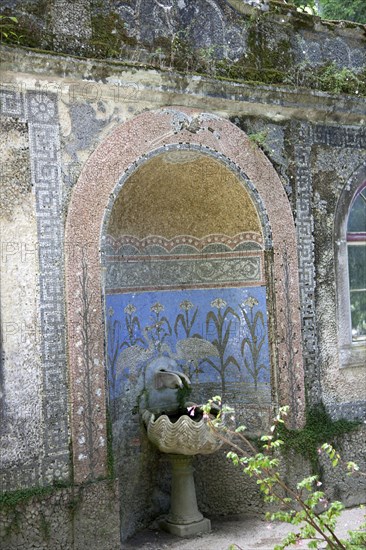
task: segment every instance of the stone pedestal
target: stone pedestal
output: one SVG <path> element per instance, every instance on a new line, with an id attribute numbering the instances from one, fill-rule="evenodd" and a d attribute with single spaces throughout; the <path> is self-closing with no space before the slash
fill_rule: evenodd
<path id="1" fill-rule="evenodd" d="M 172 470 L 171 509 L 166 519 L 162 522 L 161 527 L 171 533 L 181 537 L 187 537 L 199 534 L 208 533 L 211 529 L 211 522 L 200 513 L 198 509 L 196 495 L 194 479 L 193 475 L 194 469 L 191 464 L 192 460 L 192 456 L 180 455 L 169 455 Z"/>

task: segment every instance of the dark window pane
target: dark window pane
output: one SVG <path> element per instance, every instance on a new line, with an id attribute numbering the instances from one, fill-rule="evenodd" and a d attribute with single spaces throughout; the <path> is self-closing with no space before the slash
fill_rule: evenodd
<path id="1" fill-rule="evenodd" d="M 366 189 L 364 189 L 358 196 L 353 204 L 349 215 L 348 222 L 347 232 L 354 232 L 358 233 L 362 232 L 366 232 Z"/>
<path id="2" fill-rule="evenodd" d="M 366 338 L 366 291 L 352 291 L 351 294 L 351 309 L 352 331 L 352 340 L 362 340 Z"/>
<path id="3" fill-rule="evenodd" d="M 366 289 L 366 242 L 365 244 L 353 245 L 348 244 L 348 257 L 349 273 L 350 287 L 351 291 L 358 289 Z"/>

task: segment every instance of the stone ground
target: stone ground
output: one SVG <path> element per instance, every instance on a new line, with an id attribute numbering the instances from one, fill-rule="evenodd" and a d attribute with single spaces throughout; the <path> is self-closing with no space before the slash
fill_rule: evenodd
<path id="1" fill-rule="evenodd" d="M 122 545 L 122 550 L 228 550 L 229 546 L 234 544 L 235 550 L 273 550 L 274 546 L 279 543 L 292 527 L 282 523 L 272 523 L 259 518 L 242 516 L 234 519 L 212 519 L 212 531 L 208 534 L 186 539 L 181 539 L 153 528 L 147 529 L 139 533 Z M 357 507 L 352 509 L 348 509 L 343 512 L 338 523 L 337 534 L 342 538 L 347 537 L 347 531 L 356 528 L 364 520 L 366 509 L 362 507 Z M 295 548 L 307 548 L 307 544 L 303 542 Z"/>

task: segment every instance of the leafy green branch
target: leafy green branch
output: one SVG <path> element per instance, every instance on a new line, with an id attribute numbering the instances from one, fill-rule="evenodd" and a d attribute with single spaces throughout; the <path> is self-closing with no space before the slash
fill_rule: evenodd
<path id="1" fill-rule="evenodd" d="M 345 508 L 340 501 L 329 502 L 324 492 L 320 488 L 322 484 L 317 475 L 308 476 L 298 483 L 294 489 L 282 477 L 282 466 L 280 450 L 284 443 L 278 436 L 278 427 L 284 424 L 284 419 L 288 414 L 288 407 L 281 407 L 268 434 L 261 437 L 261 447 L 260 451 L 244 434 L 245 426 L 240 426 L 235 430 L 229 429 L 222 421 L 223 417 L 230 409 L 226 407 L 221 407 L 221 413 L 214 419 L 208 415 L 214 402 L 221 406 L 221 399 L 218 395 L 208 402 L 204 409 L 206 421 L 217 437 L 231 448 L 227 455 L 234 465 L 242 468 L 245 474 L 255 479 L 265 501 L 278 507 L 277 511 L 267 513 L 267 518 L 273 521 L 277 520 L 294 525 L 298 528 L 297 532 L 290 532 L 279 545 L 275 545 L 274 550 L 282 550 L 293 544 L 297 544 L 301 541 L 306 540 L 309 548 L 319 548 L 325 541 L 327 550 L 360 550 L 365 547 L 366 539 L 366 532 L 362 530 L 363 525 L 358 529 L 348 532 L 349 538 L 345 540 L 340 539 L 336 534 L 335 530 L 341 511 Z M 340 458 L 338 454 L 330 444 L 323 444 L 322 449 L 329 455 L 333 468 L 339 464 Z M 358 467 L 355 463 L 351 462 L 347 464 L 349 473 L 359 472 Z M 237 545 L 231 545 L 230 549 L 241 548 Z"/>
<path id="2" fill-rule="evenodd" d="M 14 29 L 17 29 L 18 21 L 17 17 L 13 16 L 0 15 L 0 43 L 13 43 L 20 44 L 21 39 L 23 36 L 18 34 Z"/>

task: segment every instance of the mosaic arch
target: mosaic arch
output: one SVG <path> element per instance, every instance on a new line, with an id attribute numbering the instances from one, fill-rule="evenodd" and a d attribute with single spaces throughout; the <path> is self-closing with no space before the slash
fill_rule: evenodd
<path id="1" fill-rule="evenodd" d="M 220 395 L 227 404 L 235 407 L 236 413 L 252 433 L 269 428 L 272 411 L 272 395 L 266 296 L 265 249 L 271 248 L 271 234 L 267 215 L 253 186 L 246 177 L 215 158 L 216 154 L 193 144 L 161 147 L 142 160 L 133 173 L 123 176 L 116 189 L 117 199 L 112 198 L 111 215 L 105 220 L 102 239 L 107 339 L 107 365 L 110 415 L 115 433 L 136 441 L 140 439 L 138 425 L 133 439 L 128 425 L 133 423 L 132 412 L 142 400 L 143 386 L 151 361 L 160 355 L 168 356 L 177 363 L 191 380 L 193 390 L 189 400 L 205 402 L 214 395 Z"/>
<path id="2" fill-rule="evenodd" d="M 159 285 L 151 285 L 151 278 L 144 280 L 143 263 L 135 262 L 135 271 L 126 276 L 127 263 L 120 269 L 106 256 L 151 256 L 152 252 L 173 274 L 166 282 L 172 293 L 171 307 L 177 309 L 182 303 L 193 303 L 191 292 L 196 292 L 198 282 L 194 280 L 195 290 L 189 288 L 190 275 L 182 292 L 182 273 L 191 268 L 190 259 L 203 250 L 212 263 L 218 253 L 225 255 L 225 261 L 240 263 L 239 269 L 229 269 L 232 280 L 223 279 L 215 282 L 222 290 L 221 299 L 228 302 L 238 298 L 238 303 L 253 298 L 252 306 L 270 310 L 269 321 L 274 338 L 272 369 L 276 397 L 280 403 L 289 403 L 294 413 L 294 425 L 301 426 L 304 414 L 304 394 L 297 272 L 297 250 L 293 218 L 288 200 L 277 174 L 262 152 L 252 145 L 245 134 L 231 123 L 214 115 L 186 109 L 164 109 L 157 111 L 144 113 L 120 126 L 102 143 L 88 160 L 74 189 L 66 225 L 66 269 L 70 381 L 72 408 L 72 432 L 75 480 L 80 482 L 106 473 L 106 409 L 104 341 L 105 337 L 104 314 L 101 300 L 102 286 L 106 286 L 106 301 L 111 300 L 110 312 L 114 311 L 113 300 L 119 295 L 119 311 L 126 311 L 131 301 L 123 298 L 129 292 L 135 292 L 136 285 L 143 284 L 142 291 L 163 291 L 160 266 L 150 264 L 150 278 L 156 268 Z M 174 164 L 183 163 L 188 154 L 207 175 L 212 168 L 223 171 L 222 184 L 230 188 L 231 206 L 230 215 L 222 216 L 212 225 L 217 202 L 186 219 L 183 225 L 179 218 L 169 223 L 164 215 L 157 221 L 155 209 L 163 206 L 158 196 L 164 197 L 164 177 L 150 189 L 157 199 L 154 205 L 145 203 L 145 209 L 151 207 L 145 220 L 137 222 L 133 205 L 143 202 L 145 195 L 136 182 L 144 166 L 169 172 Z M 201 278 L 208 265 L 200 265 L 196 256 L 194 277 L 201 277 L 199 282 L 201 296 L 197 301 L 202 307 L 202 315 L 208 317 L 207 304 L 215 303 L 216 297 L 213 280 L 209 280 L 207 286 Z M 266 270 L 273 281 L 272 297 L 266 308 L 263 292 Z M 243 272 L 247 288 L 253 287 L 250 295 L 233 297 L 242 283 Z M 133 307 L 148 308 L 151 314 L 161 295 L 151 295 L 154 304 L 135 303 Z M 179 181 L 171 195 L 176 202 L 187 200 L 187 196 L 179 193 Z M 233 204 L 242 204 L 248 213 L 247 220 Z M 238 179 L 241 175 L 246 184 L 240 195 Z M 179 284 L 174 283 L 174 273 L 179 266 Z M 129 216 L 115 216 L 124 208 Z M 127 281 L 133 279 L 133 287 L 128 289 Z M 194 193 L 205 192 L 195 185 Z M 122 208 L 113 207 L 123 200 Z M 265 257 L 264 249 L 272 249 Z M 106 253 L 101 259 L 100 249 Z M 119 193 L 124 184 L 125 192 Z M 192 214 L 196 206 L 191 204 Z M 269 253 L 274 260 L 268 261 Z"/>

